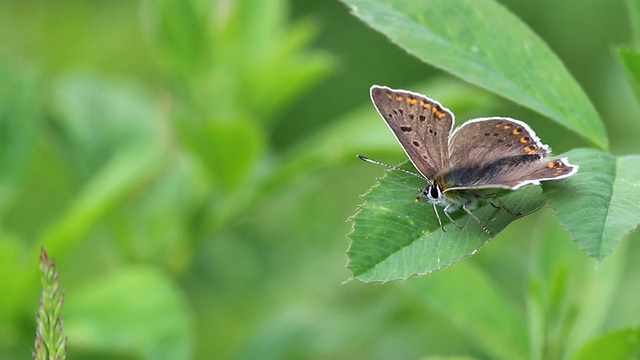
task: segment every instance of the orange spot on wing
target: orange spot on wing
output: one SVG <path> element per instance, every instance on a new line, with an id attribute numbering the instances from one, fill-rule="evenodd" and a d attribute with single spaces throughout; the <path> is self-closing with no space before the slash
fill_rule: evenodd
<path id="1" fill-rule="evenodd" d="M 401 101 L 405 98 L 403 96 L 397 95 L 396 98 L 397 101 Z"/>
<path id="2" fill-rule="evenodd" d="M 530 154 L 535 154 L 537 149 L 535 147 L 529 146 L 527 146 L 523 148 L 525 152 L 529 153 Z"/>
<path id="3" fill-rule="evenodd" d="M 431 106 L 431 104 L 423 100 L 422 99 L 420 103 L 423 108 L 430 108 Z"/>
<path id="4" fill-rule="evenodd" d="M 411 105 L 415 105 L 418 101 L 416 99 L 412 98 L 407 98 L 407 102 Z"/>
<path id="5" fill-rule="evenodd" d="M 503 128 L 504 130 L 508 130 L 511 126 L 512 125 L 504 125 Z M 517 130 L 514 130 L 514 134 L 515 132 Z"/>
<path id="6" fill-rule="evenodd" d="M 529 142 L 529 139 L 526 137 L 522 137 L 518 140 L 522 143 L 526 143 Z"/>
<path id="7" fill-rule="evenodd" d="M 513 129 L 511 133 L 514 135 L 517 135 L 521 133 L 522 132 L 518 129 Z"/>
<path id="8" fill-rule="evenodd" d="M 445 116 L 445 113 L 444 112 L 439 110 L 440 109 L 434 109 L 434 113 L 437 117 L 441 118 Z"/>

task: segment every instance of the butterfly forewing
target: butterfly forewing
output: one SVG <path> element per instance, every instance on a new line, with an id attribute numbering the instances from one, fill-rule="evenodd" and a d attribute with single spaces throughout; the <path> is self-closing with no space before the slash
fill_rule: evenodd
<path id="1" fill-rule="evenodd" d="M 437 102 L 420 94 L 378 86 L 371 86 L 371 98 L 378 112 L 393 132 L 415 167 L 428 179 L 432 179 L 440 170 L 449 166 L 449 150 L 448 139 L 454 120 L 453 114 Z"/>

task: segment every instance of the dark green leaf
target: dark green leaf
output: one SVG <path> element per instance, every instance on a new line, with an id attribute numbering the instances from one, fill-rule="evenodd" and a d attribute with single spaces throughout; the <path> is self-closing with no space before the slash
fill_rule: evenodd
<path id="1" fill-rule="evenodd" d="M 387 36 L 406 51 L 424 61 L 549 117 L 560 124 L 582 136 L 602 148 L 607 148 L 607 139 L 604 127 L 595 109 L 585 94 L 561 62 L 545 43 L 522 22 L 502 6 L 490 0 L 463 0 L 459 1 L 437 0 L 413 1 L 391 0 L 342 0 L 350 5 L 354 14 L 369 25 Z"/>
<path id="2" fill-rule="evenodd" d="M 440 229 L 432 206 L 424 201 L 414 202 L 420 188 L 425 185 L 423 180 L 401 172 L 393 170 L 388 172 L 363 196 L 364 202 L 352 219 L 354 228 L 350 234 L 351 244 L 348 251 L 349 261 L 348 266 L 354 277 L 364 281 L 384 281 L 407 278 L 413 275 L 425 274 L 460 261 L 464 257 L 474 253 L 491 238 L 475 221 L 461 210 L 451 214 L 462 229 L 450 223 L 446 223 L 444 232 Z M 502 197 L 501 198 L 508 207 L 524 213 L 535 211 L 543 205 L 543 199 L 539 196 L 540 188 L 535 186 L 525 188 Z M 473 211 L 495 235 L 517 218 L 486 204 Z M 442 214 L 443 223 L 448 221 Z"/>

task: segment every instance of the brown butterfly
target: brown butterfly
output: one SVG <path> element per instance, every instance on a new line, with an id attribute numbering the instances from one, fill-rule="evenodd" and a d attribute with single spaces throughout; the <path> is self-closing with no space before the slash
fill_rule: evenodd
<path id="1" fill-rule="evenodd" d="M 513 215 L 520 214 L 509 209 L 495 193 L 496 189 L 515 190 L 525 185 L 537 184 L 541 181 L 563 179 L 578 172 L 578 166 L 569 164 L 567 158 L 547 158 L 552 149 L 542 143 L 533 130 L 525 122 L 505 117 L 479 118 L 468 120 L 452 132 L 454 114 L 438 102 L 421 94 L 374 85 L 370 90 L 371 99 L 377 110 L 394 134 L 412 163 L 419 172 L 418 174 L 359 155 L 362 160 L 406 172 L 424 179 L 428 182 L 418 195 L 433 205 L 440 227 L 444 230 L 436 205 L 443 206 L 445 215 L 455 224 L 449 213 L 460 207 L 470 215 L 488 234 L 492 234 L 471 210 L 479 200 L 496 200 L 501 208 Z"/>

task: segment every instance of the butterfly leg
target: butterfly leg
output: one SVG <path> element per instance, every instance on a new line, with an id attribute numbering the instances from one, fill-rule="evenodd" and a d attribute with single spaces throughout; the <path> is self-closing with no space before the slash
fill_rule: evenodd
<path id="1" fill-rule="evenodd" d="M 523 214 L 522 212 L 518 212 L 514 211 L 508 207 L 504 203 L 496 193 L 492 193 L 494 194 L 489 194 L 482 196 L 483 198 L 488 199 L 495 199 L 499 204 L 499 206 L 497 206 L 491 202 L 489 202 L 493 207 L 498 208 L 500 208 L 499 207 L 503 209 L 508 213 L 513 216 L 522 216 Z"/>
<path id="2" fill-rule="evenodd" d="M 464 203 L 462 207 L 478 224 L 487 234 L 492 235 L 493 235 L 493 233 L 487 229 L 478 217 L 474 214 L 471 211 L 468 207 L 468 203 Z"/>
<path id="3" fill-rule="evenodd" d="M 462 230 L 462 226 L 461 226 L 449 215 L 450 207 L 454 205 L 453 204 L 449 204 L 443 209 L 444 213 L 450 221 L 452 223 L 457 227 Z M 434 205 L 435 207 L 435 204 Z"/>
<path id="4" fill-rule="evenodd" d="M 438 221 L 439 225 L 444 233 L 445 232 L 446 232 L 442 223 L 439 213 L 437 209 L 437 207 L 435 203 L 431 204 L 433 205 L 434 211 Z M 446 215 L 446 212 L 445 213 Z"/>

